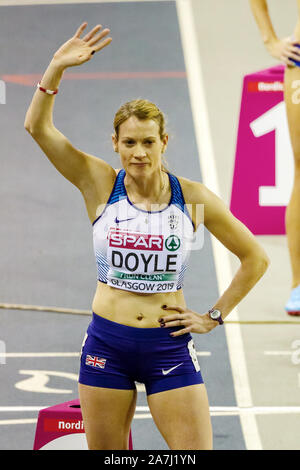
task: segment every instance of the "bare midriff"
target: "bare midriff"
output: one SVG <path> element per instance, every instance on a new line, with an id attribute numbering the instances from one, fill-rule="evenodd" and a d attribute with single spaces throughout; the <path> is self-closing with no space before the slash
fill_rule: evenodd
<path id="1" fill-rule="evenodd" d="M 139 294 L 115 288 L 98 281 L 97 287 L 92 306 L 93 312 L 111 321 L 133 327 L 144 328 L 151 328 L 160 327 L 159 320 L 167 312 L 162 309 L 162 305 L 171 306 L 187 307 L 186 305 L 182 289 L 175 292 L 166 293 L 144 294 Z M 167 310 L 168 314 L 178 313 L 177 311 Z"/>

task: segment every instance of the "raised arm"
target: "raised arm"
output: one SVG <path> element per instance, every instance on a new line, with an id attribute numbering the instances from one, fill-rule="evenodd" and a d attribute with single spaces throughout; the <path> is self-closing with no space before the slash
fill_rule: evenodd
<path id="1" fill-rule="evenodd" d="M 249 0 L 252 11 L 264 44 L 270 55 L 287 65 L 293 66 L 295 65 L 290 59 L 292 58 L 298 61 L 300 60 L 299 48 L 295 47 L 296 42 L 291 36 L 283 39 L 279 39 L 276 34 L 270 17 L 267 2 L 266 0 Z"/>
<path id="2" fill-rule="evenodd" d="M 63 176 L 69 180 L 85 194 L 90 194 L 99 186 L 99 182 L 104 185 L 113 180 L 116 171 L 102 159 L 95 157 L 73 147 L 72 143 L 53 125 L 53 107 L 57 95 L 51 95 L 36 89 L 33 98 L 26 115 L 24 126 L 41 148 L 51 162 Z M 74 36 L 61 46 L 54 55 L 40 83 L 43 88 L 49 90 L 54 90 L 58 88 L 64 72 L 66 68 L 83 64 L 93 57 L 94 52 L 98 52 L 111 42 L 111 38 L 104 39 L 110 31 L 104 28 L 98 35 L 101 25 L 95 27 L 81 39 L 80 36 L 88 23 L 83 23 L 77 30 Z"/>

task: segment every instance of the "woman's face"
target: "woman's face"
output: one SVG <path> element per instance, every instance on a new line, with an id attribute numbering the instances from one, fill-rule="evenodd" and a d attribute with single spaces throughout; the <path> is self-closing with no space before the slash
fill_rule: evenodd
<path id="1" fill-rule="evenodd" d="M 157 122 L 151 119 L 141 120 L 135 116 L 131 116 L 119 126 L 119 137 L 118 142 L 113 135 L 113 142 L 114 150 L 120 154 L 121 161 L 122 165 L 126 172 L 144 175 L 153 171 L 161 168 L 161 156 L 165 149 L 168 141 L 167 134 L 162 141 L 159 132 L 159 126 Z"/>

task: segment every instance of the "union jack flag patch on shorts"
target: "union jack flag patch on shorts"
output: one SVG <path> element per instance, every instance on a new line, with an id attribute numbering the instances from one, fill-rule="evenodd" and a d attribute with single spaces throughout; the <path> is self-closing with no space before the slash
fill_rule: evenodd
<path id="1" fill-rule="evenodd" d="M 90 366 L 97 367 L 104 369 L 106 361 L 106 359 L 97 357 L 95 356 L 87 355 L 86 358 L 85 364 Z"/>

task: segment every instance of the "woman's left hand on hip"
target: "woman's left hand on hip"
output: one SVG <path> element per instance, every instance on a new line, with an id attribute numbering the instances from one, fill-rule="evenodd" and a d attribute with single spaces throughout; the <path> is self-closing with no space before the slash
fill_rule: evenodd
<path id="1" fill-rule="evenodd" d="M 159 320 L 161 327 L 165 328 L 172 327 L 177 327 L 181 326 L 183 328 L 175 332 L 169 333 L 174 337 L 182 335 L 188 333 L 196 333 L 203 334 L 209 332 L 217 326 L 218 326 L 218 322 L 210 318 L 208 313 L 202 315 L 195 312 L 189 309 L 176 306 L 168 306 L 163 308 L 164 311 L 172 310 L 178 312 L 167 315 L 162 315 Z"/>

